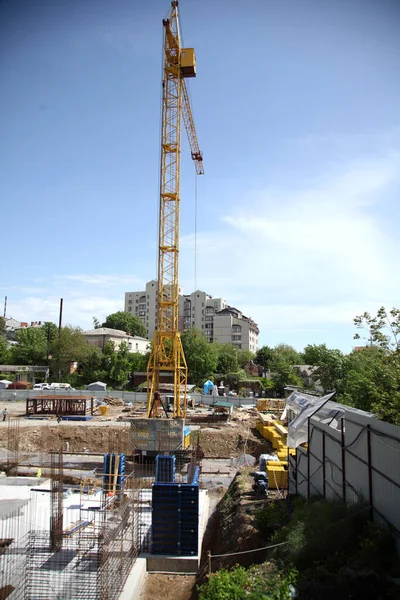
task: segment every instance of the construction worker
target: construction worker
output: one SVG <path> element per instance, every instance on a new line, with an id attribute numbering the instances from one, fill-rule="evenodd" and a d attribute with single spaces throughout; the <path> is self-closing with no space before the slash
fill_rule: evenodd
<path id="1" fill-rule="evenodd" d="M 6 421 L 7 416 L 8 412 L 7 408 L 4 408 L 3 412 L 2 410 L 3 418 L 3 422 Z"/>

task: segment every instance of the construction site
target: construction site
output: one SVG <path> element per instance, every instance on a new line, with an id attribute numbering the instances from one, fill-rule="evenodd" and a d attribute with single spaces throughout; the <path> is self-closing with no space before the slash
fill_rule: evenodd
<path id="1" fill-rule="evenodd" d="M 290 492 L 309 499 L 314 493 L 348 502 L 352 493 L 368 498 L 369 506 L 400 530 L 396 509 L 400 487 L 398 476 L 372 465 L 375 455 L 370 436 L 388 439 L 400 449 L 399 434 L 371 421 L 371 415 L 335 405 L 330 396 L 322 398 L 300 397 L 299 412 L 310 411 L 290 434 L 288 425 L 295 414 L 296 391 L 291 395 L 292 409 L 284 399 L 253 399 L 242 406 L 239 402 L 216 399 L 206 403 L 202 394 L 188 394 L 191 384 L 179 330 L 179 284 L 181 127 L 185 127 L 196 175 L 204 175 L 203 156 L 198 144 L 187 81 L 196 77 L 195 49 L 182 47 L 177 0 L 172 0 L 169 17 L 163 20 L 163 57 L 157 281 L 157 323 L 147 368 L 147 392 L 134 403 L 125 403 L 118 394 L 111 394 L 98 403 L 95 392 L 82 395 L 64 390 L 40 392 L 33 396 L 16 391 L 0 403 L 4 417 L 0 427 L 0 599 L 21 600 L 135 600 L 196 598 L 195 581 L 218 568 L 235 564 L 236 554 L 264 550 L 265 543 L 250 520 L 255 510 L 278 498 L 286 498 Z M 396 490 L 387 494 L 383 503 L 374 491 L 382 489 L 381 477 Z M 358 475 L 356 459 L 362 461 L 366 479 L 353 481 L 352 469 Z M 229 509 L 219 516 L 218 507 L 229 489 Z M 171 390 L 163 392 L 161 382 L 168 373 Z M 358 455 L 358 444 L 367 444 Z M 329 460 L 331 472 L 324 470 Z"/>
<path id="2" fill-rule="evenodd" d="M 147 573 L 171 573 L 195 576 L 200 566 L 202 541 L 209 517 L 241 467 L 254 465 L 256 455 L 273 448 L 257 431 L 259 419 L 255 408 L 235 410 L 229 420 L 211 420 L 209 408 L 197 406 L 188 410 L 186 422 L 195 421 L 197 425 L 185 425 L 186 433 L 182 430 L 183 420 L 157 418 L 147 420 L 145 403 L 126 409 L 124 405 L 112 406 L 106 416 L 96 410 L 92 420 L 71 424 L 67 420 L 57 423 L 56 414 L 25 418 L 23 402 L 2 402 L 9 408 L 9 420 L 0 428 L 0 458 L 3 475 L 0 479 L 2 564 L 0 590 L 2 598 L 133 598 L 138 596 Z M 281 495 L 287 485 L 287 479 L 276 469 L 275 482 Z M 192 429 L 188 440 L 187 427 Z"/>

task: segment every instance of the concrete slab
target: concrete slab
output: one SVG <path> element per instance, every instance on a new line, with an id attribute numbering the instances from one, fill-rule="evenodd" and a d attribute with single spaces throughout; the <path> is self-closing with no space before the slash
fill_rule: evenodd
<path id="1" fill-rule="evenodd" d="M 118 600 L 137 600 L 140 596 L 144 586 L 146 579 L 147 575 L 146 566 L 146 558 L 140 557 L 136 559 L 136 561 L 131 570 L 124 587 Z"/>

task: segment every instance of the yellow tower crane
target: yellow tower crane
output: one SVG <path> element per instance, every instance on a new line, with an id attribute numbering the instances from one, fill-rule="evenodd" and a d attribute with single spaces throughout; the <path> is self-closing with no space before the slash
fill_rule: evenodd
<path id="1" fill-rule="evenodd" d="M 153 345 L 147 368 L 147 417 L 157 417 L 163 405 L 167 417 L 167 411 L 158 392 L 161 372 L 169 372 L 173 374 L 174 396 L 173 418 L 186 418 L 186 399 L 187 367 L 180 336 L 178 322 L 179 303 L 178 284 L 178 267 L 180 220 L 180 159 L 181 123 L 183 119 L 188 136 L 191 154 L 198 175 L 204 174 L 202 154 L 199 149 L 185 78 L 197 76 L 194 48 L 181 48 L 179 27 L 178 0 L 172 0 L 170 18 L 163 20 L 164 32 L 164 52 L 161 149 L 160 184 L 159 227 L 157 326 L 154 336 Z"/>

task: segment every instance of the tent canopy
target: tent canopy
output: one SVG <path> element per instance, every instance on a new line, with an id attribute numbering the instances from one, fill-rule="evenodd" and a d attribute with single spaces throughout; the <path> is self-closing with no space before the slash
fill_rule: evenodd
<path id="1" fill-rule="evenodd" d="M 90 390 L 95 390 L 100 391 L 104 390 L 105 391 L 107 387 L 107 384 L 99 381 L 95 382 L 94 382 L 87 385 L 87 389 Z"/>
<path id="2" fill-rule="evenodd" d="M 208 395 L 211 389 L 212 390 L 214 386 L 214 384 L 212 381 L 208 380 L 204 383 L 203 388 L 204 394 Z"/>

